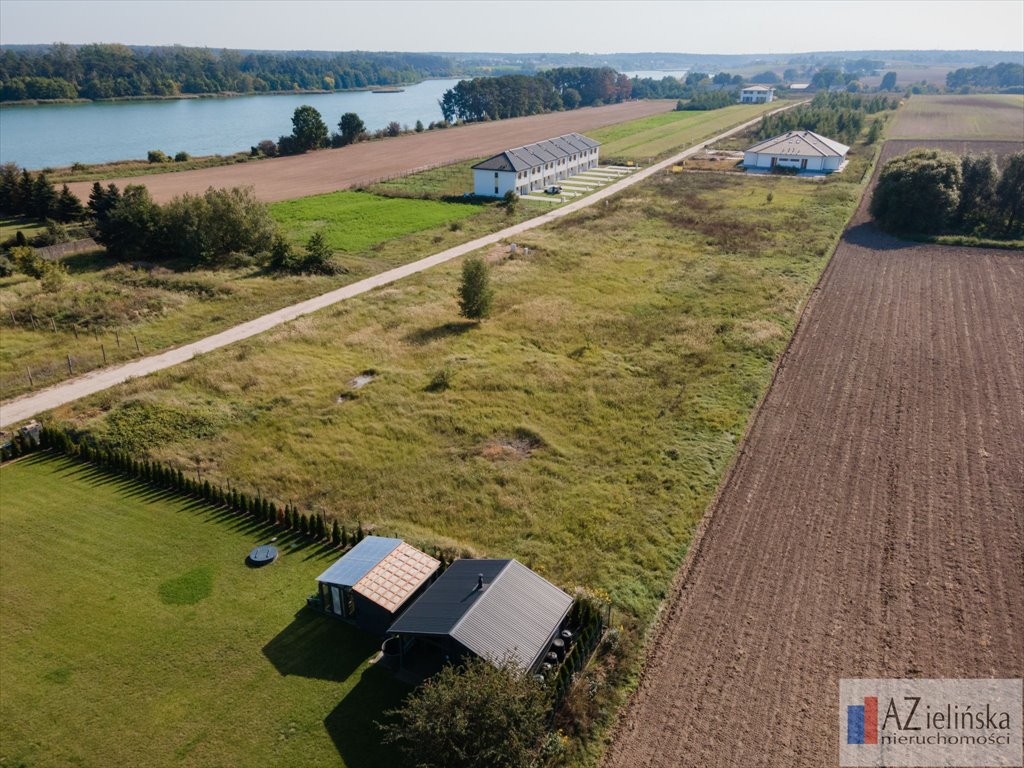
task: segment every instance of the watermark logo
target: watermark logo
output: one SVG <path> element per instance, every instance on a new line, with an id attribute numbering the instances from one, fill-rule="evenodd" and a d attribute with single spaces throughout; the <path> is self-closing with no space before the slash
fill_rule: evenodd
<path id="1" fill-rule="evenodd" d="M 940 766 L 945 767 L 1024 766 L 1022 707 L 1024 692 L 1021 679 L 927 680 L 903 679 L 845 679 L 840 681 L 839 766 Z"/>

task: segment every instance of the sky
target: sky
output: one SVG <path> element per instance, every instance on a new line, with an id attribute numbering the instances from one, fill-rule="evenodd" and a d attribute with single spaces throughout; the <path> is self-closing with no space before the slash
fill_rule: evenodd
<path id="1" fill-rule="evenodd" d="M 179 45 L 247 49 L 541 52 L 588 52 L 783 53 L 828 50 L 946 49 L 1024 50 L 1024 0 L 690 0 L 661 2 L 654 0 L 353 0 L 348 2 L 295 0 L 0 0 L 0 44 L 117 42 L 126 44 Z"/>

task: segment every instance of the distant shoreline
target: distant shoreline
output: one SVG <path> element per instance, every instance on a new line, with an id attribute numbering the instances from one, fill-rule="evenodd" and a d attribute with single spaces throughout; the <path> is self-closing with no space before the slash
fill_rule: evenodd
<path id="1" fill-rule="evenodd" d="M 302 89 L 244 92 L 222 92 L 218 93 L 132 96 L 114 97 L 98 99 L 77 98 L 73 99 L 31 99 L 6 101 L 0 102 L 0 108 L 40 106 L 68 104 L 92 104 L 132 102 L 167 101 L 232 98 L 255 96 L 315 95 L 382 91 L 386 93 L 399 92 L 391 89 L 403 89 L 434 80 L 460 80 L 462 76 L 449 77 L 424 78 L 415 82 L 390 85 L 378 85 L 346 89 Z"/>

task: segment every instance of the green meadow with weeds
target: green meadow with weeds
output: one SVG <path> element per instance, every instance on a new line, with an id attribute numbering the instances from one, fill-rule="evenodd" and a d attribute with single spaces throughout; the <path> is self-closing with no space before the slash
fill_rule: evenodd
<path id="1" fill-rule="evenodd" d="M 0 716 L 4 722 L 0 765 L 62 768 L 69 765 L 299 767 L 311 765 L 374 768 L 394 765 L 395 755 L 381 746 L 373 723 L 408 690 L 389 674 L 368 664 L 379 646 L 373 638 L 302 608 L 319 574 L 338 555 L 277 531 L 280 556 L 273 565 L 253 570 L 243 562 L 251 548 L 274 535 L 249 522 L 71 460 L 37 454 L 0 467 L 3 492 L 0 508 L 0 600 L 4 637 L 0 647 Z"/>
<path id="2" fill-rule="evenodd" d="M 569 591 L 579 587 L 611 600 L 619 660 L 592 674 L 594 695 L 573 693 L 573 729 L 560 765 L 593 764 L 601 750 L 596 734 L 607 726 L 639 666 L 639 646 L 687 550 L 690 538 L 735 453 L 753 408 L 765 390 L 802 308 L 860 195 L 861 179 L 857 173 L 819 183 L 780 177 L 706 173 L 663 173 L 598 205 L 516 238 L 531 254 L 507 257 L 490 250 L 496 299 L 492 317 L 478 324 L 459 318 L 455 297 L 462 263 L 449 263 L 142 380 L 132 381 L 49 414 L 50 418 L 112 445 L 123 444 L 127 419 L 133 434 L 159 434 L 140 453 L 209 478 L 406 539 L 417 546 L 446 546 L 473 555 L 517 558 Z M 198 574 L 172 592 L 193 595 Z M 354 377 L 369 370 L 373 380 L 357 388 Z M 189 558 L 175 577 L 202 565 Z"/>

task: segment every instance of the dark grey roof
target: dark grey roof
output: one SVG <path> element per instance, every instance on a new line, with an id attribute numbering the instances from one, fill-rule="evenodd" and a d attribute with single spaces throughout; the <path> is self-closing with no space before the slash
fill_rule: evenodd
<path id="1" fill-rule="evenodd" d="M 363 539 L 319 576 L 317 581 L 342 586 L 353 586 L 364 576 L 402 543 L 402 539 L 368 536 Z"/>
<path id="2" fill-rule="evenodd" d="M 577 133 L 572 133 L 524 146 L 507 150 L 473 166 L 473 170 L 513 171 L 517 172 L 548 163 L 600 146 L 599 142 Z"/>
<path id="3" fill-rule="evenodd" d="M 525 668 L 531 668 L 547 650 L 547 643 L 566 615 L 572 603 L 571 597 L 516 560 L 461 559 L 455 561 L 448 569 L 391 627 L 389 632 L 399 634 L 450 636 L 475 654 L 493 661 L 511 657 Z M 478 577 L 483 574 L 483 589 L 478 588 Z"/>

